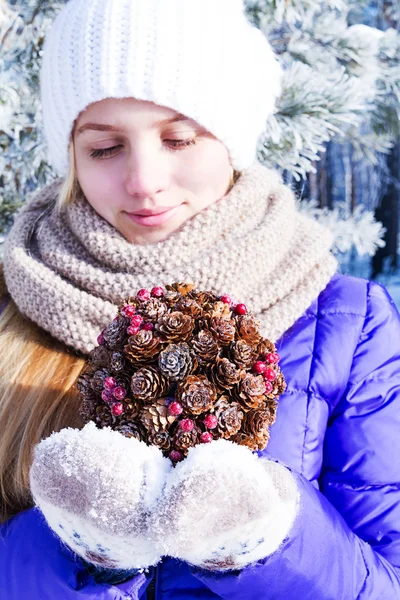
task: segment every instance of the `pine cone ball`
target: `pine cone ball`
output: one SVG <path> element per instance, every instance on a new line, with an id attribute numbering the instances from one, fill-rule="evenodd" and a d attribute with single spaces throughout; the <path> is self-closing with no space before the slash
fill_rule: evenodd
<path id="1" fill-rule="evenodd" d="M 180 344 L 171 344 L 164 350 L 160 354 L 158 362 L 159 368 L 162 374 L 173 382 L 176 382 L 184 379 L 193 370 L 194 364 L 190 352 L 189 347 L 185 342 Z"/>
<path id="2" fill-rule="evenodd" d="M 80 412 L 84 422 L 93 421 L 100 427 L 110 427 L 128 437 L 134 437 L 158 448 L 175 463 L 185 457 L 192 446 L 223 438 L 248 447 L 255 451 L 263 449 L 269 440 L 270 428 L 276 417 L 277 399 L 285 390 L 286 384 L 278 363 L 280 358 L 273 343 L 261 336 L 258 321 L 245 305 L 232 299 L 228 294 L 218 296 L 215 292 L 196 289 L 192 284 L 179 282 L 169 285 L 158 285 L 140 290 L 120 303 L 117 317 L 103 330 L 98 340 L 99 345 L 90 352 L 87 364 L 78 379 L 76 386 L 82 401 Z"/>
<path id="3" fill-rule="evenodd" d="M 199 415 L 206 412 L 212 408 L 215 402 L 217 394 L 215 387 L 204 375 L 193 375 L 187 377 L 183 382 L 178 385 L 176 392 L 176 398 L 186 411 L 194 415 Z"/>
<path id="4" fill-rule="evenodd" d="M 166 379 L 156 368 L 150 367 L 144 367 L 133 373 L 131 380 L 130 387 L 133 397 L 145 403 L 165 395 L 168 389 L 168 383 Z"/>

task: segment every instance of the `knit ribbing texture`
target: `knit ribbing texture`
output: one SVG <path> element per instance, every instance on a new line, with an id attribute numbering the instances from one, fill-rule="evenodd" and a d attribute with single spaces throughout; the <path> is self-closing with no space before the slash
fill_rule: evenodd
<path id="1" fill-rule="evenodd" d="M 263 335 L 274 341 L 293 325 L 326 286 L 337 268 L 337 262 L 330 252 L 332 234 L 315 221 L 302 216 L 296 211 L 294 195 L 277 173 L 256 163 L 245 171 L 229 193 L 220 200 L 188 221 L 165 241 L 145 246 L 131 244 L 108 223 L 96 213 L 84 197 L 58 211 L 54 208 L 61 181 L 56 181 L 36 195 L 20 212 L 6 242 L 4 268 L 8 290 L 21 312 L 66 345 L 86 354 L 95 346 L 98 334 L 116 315 L 117 304 L 140 289 L 181 281 L 192 282 L 201 289 L 230 294 L 237 301 L 244 302 L 260 321 Z"/>

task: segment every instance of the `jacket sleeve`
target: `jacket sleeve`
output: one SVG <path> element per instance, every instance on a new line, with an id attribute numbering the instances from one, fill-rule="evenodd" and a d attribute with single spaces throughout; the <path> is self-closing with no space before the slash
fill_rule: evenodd
<path id="1" fill-rule="evenodd" d="M 369 283 L 367 289 L 366 309 L 364 323 L 355 352 L 346 393 L 332 410 L 325 438 L 323 470 L 321 474 L 319 491 L 305 478 L 294 472 L 300 493 L 300 509 L 294 525 L 288 537 L 277 552 L 261 561 L 240 571 L 223 574 L 192 569 L 193 574 L 223 599 L 235 600 L 300 598 L 304 600 L 400 600 L 400 354 L 399 350 L 400 322 L 397 309 L 385 290 L 377 284 Z"/>

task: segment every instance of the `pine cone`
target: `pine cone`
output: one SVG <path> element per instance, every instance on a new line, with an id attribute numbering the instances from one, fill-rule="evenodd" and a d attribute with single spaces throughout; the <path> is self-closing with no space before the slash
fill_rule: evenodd
<path id="1" fill-rule="evenodd" d="M 105 341 L 108 348 L 113 349 L 118 349 L 124 342 L 127 335 L 127 331 L 126 331 L 130 324 L 130 319 L 120 316 L 113 321 L 109 324 L 103 332 L 103 336 Z"/>
<path id="2" fill-rule="evenodd" d="M 271 410 L 268 408 L 262 408 L 251 411 L 245 415 L 242 427 L 243 433 L 251 437 L 255 442 L 260 450 L 266 446 L 270 435 L 269 426 L 274 422 L 277 403 L 275 403 L 275 407 Z"/>
<path id="3" fill-rule="evenodd" d="M 104 346 L 98 346 L 91 350 L 88 357 L 88 361 L 90 365 L 97 369 L 104 367 L 108 367 L 110 359 L 110 353 L 108 349 Z"/>
<path id="4" fill-rule="evenodd" d="M 178 282 L 168 285 L 166 285 L 166 289 L 169 291 L 174 291 L 178 292 L 181 296 L 185 296 L 191 292 L 194 288 L 194 285 L 189 283 L 184 283 Z"/>
<path id="5" fill-rule="evenodd" d="M 153 445 L 158 447 L 164 451 L 170 451 L 172 442 L 170 435 L 167 431 L 150 431 L 148 434 L 147 441 L 148 445 Z"/>
<path id="6" fill-rule="evenodd" d="M 217 342 L 212 334 L 207 330 L 201 330 L 197 335 L 191 342 L 191 347 L 194 355 L 201 366 L 206 366 L 210 364 L 215 360 L 219 353 L 220 349 Z"/>
<path id="7" fill-rule="evenodd" d="M 98 405 L 95 411 L 95 416 L 93 420 L 100 428 L 108 427 L 108 426 L 114 429 L 114 425 L 118 419 L 111 413 L 110 407 L 103 403 Z"/>
<path id="8" fill-rule="evenodd" d="M 181 297 L 181 295 L 179 292 L 172 290 L 168 291 L 166 291 L 163 297 L 164 301 L 166 302 L 169 307 L 173 307 L 178 302 Z"/>
<path id="9" fill-rule="evenodd" d="M 272 392 L 268 395 L 269 397 L 273 397 L 281 395 L 286 389 L 286 383 L 284 377 L 282 373 L 279 368 L 277 378 L 272 382 L 273 384 L 273 388 Z"/>
<path id="10" fill-rule="evenodd" d="M 123 354 L 120 352 L 115 352 L 111 354 L 110 365 L 111 370 L 115 373 L 118 373 L 122 371 L 126 368 L 126 361 Z"/>
<path id="11" fill-rule="evenodd" d="M 213 435 L 215 431 L 216 437 L 221 437 L 227 439 L 238 432 L 241 427 L 241 425 L 244 414 L 239 404 L 231 401 L 228 397 L 224 395 L 219 398 L 214 407 L 213 411 L 218 420 L 218 424 L 215 430 L 213 430 Z"/>
<path id="12" fill-rule="evenodd" d="M 147 436 L 155 432 L 166 431 L 169 426 L 175 421 L 177 417 L 168 414 L 168 406 L 170 402 L 170 398 L 165 397 L 163 398 L 159 398 L 150 405 L 144 406 L 139 415 L 139 419 L 147 431 Z"/>
<path id="13" fill-rule="evenodd" d="M 236 319 L 236 325 L 239 336 L 251 345 L 256 346 L 261 342 L 261 336 L 259 330 L 260 325 L 254 316 L 250 314 L 239 316 Z"/>
<path id="14" fill-rule="evenodd" d="M 209 328 L 211 332 L 217 340 L 222 346 L 226 346 L 230 344 L 234 339 L 236 331 L 235 330 L 235 326 L 231 320 L 225 318 L 219 317 L 215 317 L 211 319 Z"/>
<path id="15" fill-rule="evenodd" d="M 186 376 L 190 374 L 195 366 L 189 350 L 189 346 L 185 343 L 168 345 L 166 349 L 161 352 L 159 356 L 158 363 L 161 373 L 166 377 L 172 381 L 175 382 L 183 380 Z"/>
<path id="16" fill-rule="evenodd" d="M 255 451 L 259 450 L 259 447 L 258 442 L 250 435 L 240 432 L 231 438 L 231 441 L 239 445 L 246 446 L 250 449 L 250 450 Z"/>
<path id="17" fill-rule="evenodd" d="M 94 372 L 91 378 L 91 386 L 94 392 L 98 393 L 99 395 L 102 391 L 104 386 L 103 385 L 104 379 L 105 379 L 110 376 L 110 372 L 106 369 L 102 368 Z"/>
<path id="18" fill-rule="evenodd" d="M 138 309 L 137 312 L 147 320 L 156 321 L 166 313 L 167 309 L 166 304 L 157 298 L 151 298 L 150 300 L 142 302 L 142 303 Z"/>
<path id="19" fill-rule="evenodd" d="M 128 342 L 124 347 L 124 350 L 127 357 L 134 366 L 140 366 L 145 363 L 150 364 L 156 362 L 160 351 L 162 347 L 161 341 L 159 337 L 154 335 L 152 331 L 140 330 L 137 334 L 129 337 Z"/>
<path id="20" fill-rule="evenodd" d="M 215 301 L 209 308 L 206 313 L 206 315 L 209 319 L 218 318 L 222 318 L 230 321 L 231 315 L 231 309 L 229 304 L 219 301 Z"/>
<path id="21" fill-rule="evenodd" d="M 193 375 L 187 377 L 183 382 L 178 385 L 176 392 L 176 400 L 190 413 L 194 415 L 199 415 L 211 409 L 216 399 L 216 390 L 212 383 L 203 375 Z"/>
<path id="22" fill-rule="evenodd" d="M 257 349 L 258 354 L 260 360 L 264 360 L 268 354 L 271 354 L 276 353 L 276 348 L 274 344 L 270 341 L 266 339 L 262 339 L 259 343 Z"/>
<path id="23" fill-rule="evenodd" d="M 150 367 L 143 367 L 137 371 L 132 375 L 130 388 L 132 392 L 133 397 L 145 403 L 147 402 L 163 396 L 167 393 L 168 387 L 168 383 L 166 379 L 156 368 Z"/>
<path id="24" fill-rule="evenodd" d="M 226 358 L 217 358 L 214 364 L 211 365 L 208 370 L 209 377 L 219 391 L 223 393 L 225 391 L 233 388 L 237 384 L 238 384 L 244 375 L 243 371 L 237 368 L 237 366 Z"/>
<path id="25" fill-rule="evenodd" d="M 203 314 L 203 310 L 199 304 L 193 299 L 187 296 L 184 296 L 179 299 L 175 306 L 175 310 L 182 311 L 180 312 L 190 315 L 194 319 L 200 318 Z"/>
<path id="26" fill-rule="evenodd" d="M 126 437 L 134 438 L 140 441 L 146 441 L 146 431 L 144 427 L 139 423 L 134 421 L 129 421 L 125 420 L 115 427 L 115 430 L 119 432 Z"/>
<path id="27" fill-rule="evenodd" d="M 248 373 L 241 381 L 234 391 L 234 399 L 238 401 L 244 411 L 259 408 L 267 399 L 265 393 L 265 382 L 262 375 L 255 375 Z"/>
<path id="28" fill-rule="evenodd" d="M 77 390 L 81 397 L 85 400 L 94 400 L 96 397 L 96 393 L 92 386 L 92 378 L 93 374 L 89 371 L 83 371 L 80 375 L 77 380 L 76 385 Z"/>
<path id="29" fill-rule="evenodd" d="M 195 322 L 191 316 L 178 311 L 174 311 L 166 314 L 159 319 L 155 329 L 169 342 L 179 341 L 184 342 L 190 338 L 192 334 Z"/>
<path id="30" fill-rule="evenodd" d="M 253 365 L 256 360 L 258 356 L 258 350 L 244 340 L 240 338 L 239 340 L 232 342 L 229 349 L 229 356 L 232 361 L 240 368 L 245 369 L 249 369 Z"/>
<path id="31" fill-rule="evenodd" d="M 172 439 L 172 448 L 182 452 L 185 457 L 188 450 L 192 447 L 196 446 L 199 442 L 200 433 L 199 428 L 195 427 L 189 432 L 185 431 L 179 428 L 177 429 L 175 434 Z"/>

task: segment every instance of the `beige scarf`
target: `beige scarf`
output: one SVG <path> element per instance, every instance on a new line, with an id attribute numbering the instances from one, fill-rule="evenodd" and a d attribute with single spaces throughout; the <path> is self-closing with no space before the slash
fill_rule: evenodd
<path id="1" fill-rule="evenodd" d="M 257 164 L 244 172 L 232 189 L 225 197 L 188 221 L 165 241 L 149 246 L 141 246 L 129 243 L 110 225 L 98 215 L 84 199 L 64 207 L 61 214 L 54 209 L 60 182 L 55 182 L 46 188 L 22 209 L 7 239 L 4 263 L 6 280 L 9 292 L 22 313 L 62 342 L 85 354 L 95 345 L 98 334 L 115 317 L 117 305 L 125 298 L 141 289 L 178 281 L 192 281 L 198 288 L 232 295 L 236 301 L 245 303 L 260 320 L 263 334 L 274 342 L 296 321 L 325 287 L 336 270 L 338 264 L 329 251 L 332 241 L 329 231 L 296 212 L 294 196 L 288 187 L 283 185 L 278 174 Z"/>

